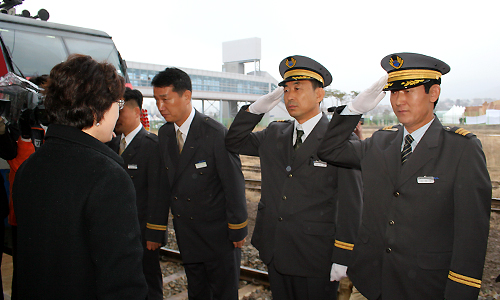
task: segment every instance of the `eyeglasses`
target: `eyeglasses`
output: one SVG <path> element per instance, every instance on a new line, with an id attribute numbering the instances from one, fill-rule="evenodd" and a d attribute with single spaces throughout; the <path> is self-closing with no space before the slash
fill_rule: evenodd
<path id="1" fill-rule="evenodd" d="M 119 106 L 119 110 L 123 109 L 124 105 L 125 105 L 125 101 L 122 99 L 117 101 Z"/>

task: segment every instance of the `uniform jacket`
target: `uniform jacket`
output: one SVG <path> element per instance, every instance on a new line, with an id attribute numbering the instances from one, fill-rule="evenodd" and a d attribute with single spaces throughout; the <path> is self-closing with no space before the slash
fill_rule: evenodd
<path id="1" fill-rule="evenodd" d="M 436 117 L 405 164 L 401 167 L 401 147 L 404 129 L 399 125 L 375 132 L 372 137 L 362 141 L 346 141 L 347 134 L 358 124 L 359 116 L 345 116 L 335 113 L 318 153 L 321 158 L 329 162 L 361 168 L 364 185 L 364 209 L 362 223 L 354 249 L 354 260 L 348 271 L 349 276 L 358 290 L 369 299 L 377 299 L 381 293 L 384 300 L 416 299 L 476 299 L 480 288 L 488 236 L 491 199 L 491 184 L 480 142 L 475 136 L 462 129 L 457 131 L 442 126 Z"/>
<path id="2" fill-rule="evenodd" d="M 260 157 L 262 180 L 261 200 L 259 204 L 255 228 L 253 234 L 252 243 L 259 251 L 260 256 L 264 263 L 268 264 L 273 260 L 277 270 L 286 275 L 309 277 L 329 277 L 332 262 L 348 266 L 357 230 L 360 224 L 361 200 L 361 178 L 359 171 L 327 165 L 318 158 L 316 151 L 328 125 L 328 120 L 324 115 L 298 150 L 293 150 L 292 141 L 294 126 L 293 122 L 272 122 L 264 131 L 252 132 L 263 116 L 247 112 L 245 105 L 239 112 L 229 130 L 226 140 L 226 148 L 232 152 Z"/>
<path id="3" fill-rule="evenodd" d="M 221 124 L 203 114 L 196 111 L 186 140 L 181 155 L 179 152 L 173 123 L 167 123 L 161 127 L 158 134 L 160 142 L 161 162 L 167 174 L 170 187 L 170 206 L 173 217 L 177 241 L 184 263 L 196 263 L 220 259 L 221 255 L 227 254 L 234 249 L 233 243 L 244 239 L 247 234 L 247 219 L 245 187 L 239 156 L 228 152 L 225 148 L 224 139 L 227 129 Z"/>
<path id="4" fill-rule="evenodd" d="M 18 223 L 18 299 L 146 299 L 147 287 L 142 270 L 142 249 L 133 184 L 121 165 L 123 160 L 107 146 L 79 129 L 73 127 L 51 124 L 47 132 L 45 144 L 21 165 L 16 175 L 13 190 L 14 205 Z"/>
<path id="5" fill-rule="evenodd" d="M 143 234 L 146 240 L 161 243 L 163 243 L 166 229 L 166 221 L 163 214 L 156 209 L 156 202 L 161 201 L 168 202 L 165 194 L 161 193 L 160 182 L 160 172 L 161 168 L 160 163 L 159 146 L 158 137 L 154 134 L 149 132 L 142 127 L 124 151 L 121 156 L 124 162 L 124 167 L 134 184 L 136 195 L 136 201 L 140 227 Z M 121 135 L 112 140 L 108 145 L 118 154 L 119 151 Z"/>

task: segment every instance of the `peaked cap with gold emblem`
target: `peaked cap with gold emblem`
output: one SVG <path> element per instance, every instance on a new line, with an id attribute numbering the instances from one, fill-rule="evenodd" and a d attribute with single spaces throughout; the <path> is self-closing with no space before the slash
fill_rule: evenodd
<path id="1" fill-rule="evenodd" d="M 415 87 L 426 83 L 432 80 L 440 80 L 441 76 L 449 72 L 450 70 L 450 66 L 444 62 L 432 57 L 415 53 L 396 53 L 385 56 L 382 60 L 381 63 L 382 68 L 388 72 L 388 84 L 384 87 L 384 91 L 398 90 Z"/>
<path id="2" fill-rule="evenodd" d="M 332 77 L 329 71 L 323 66 L 319 63 L 312 59 L 308 57 L 298 55 L 294 55 L 286 58 L 281 61 L 279 68 L 280 73 L 283 79 L 284 80 L 277 85 L 284 86 L 286 82 L 297 80 L 316 80 L 322 83 L 323 87 L 329 86 L 332 81 Z"/>

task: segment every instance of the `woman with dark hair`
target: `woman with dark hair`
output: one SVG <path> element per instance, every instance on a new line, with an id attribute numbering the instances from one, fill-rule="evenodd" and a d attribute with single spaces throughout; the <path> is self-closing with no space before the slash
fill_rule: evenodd
<path id="1" fill-rule="evenodd" d="M 13 189 L 14 206 L 18 224 L 18 299 L 146 299 L 147 287 L 142 270 L 142 248 L 135 201 L 135 191 L 132 182 L 120 164 L 123 159 L 103 143 L 112 139 L 112 132 L 118 117 L 125 87 L 123 78 L 119 76 L 111 64 L 95 62 L 90 56 L 72 55 L 67 60 L 55 66 L 52 70 L 45 88 L 45 105 L 50 124 L 45 137 L 45 143 L 18 170 Z"/>

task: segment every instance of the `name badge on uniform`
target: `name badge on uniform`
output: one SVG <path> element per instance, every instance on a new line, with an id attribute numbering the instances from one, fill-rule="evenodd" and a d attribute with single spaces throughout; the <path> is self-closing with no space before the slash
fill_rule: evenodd
<path id="1" fill-rule="evenodd" d="M 323 161 L 319 160 L 317 160 L 313 162 L 314 167 L 322 167 L 326 168 L 327 167 L 327 163 Z"/>
<path id="2" fill-rule="evenodd" d="M 433 184 L 435 182 L 435 178 L 432 176 L 425 176 L 421 177 L 417 177 L 417 183 L 420 184 Z"/>
<path id="3" fill-rule="evenodd" d="M 128 164 L 128 169 L 134 170 L 138 169 L 138 166 L 135 164 Z"/>
<path id="4" fill-rule="evenodd" d="M 207 165 L 206 161 L 201 161 L 195 164 L 196 169 L 198 169 L 207 167 Z"/>

